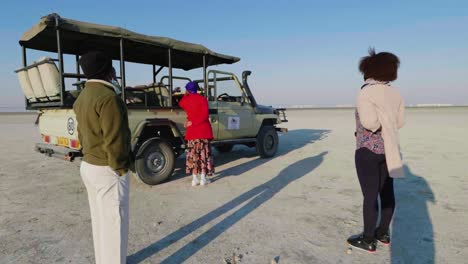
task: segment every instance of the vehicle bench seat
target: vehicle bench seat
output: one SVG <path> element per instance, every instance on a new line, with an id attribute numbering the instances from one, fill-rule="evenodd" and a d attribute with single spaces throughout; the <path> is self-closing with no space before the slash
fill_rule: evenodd
<path id="1" fill-rule="evenodd" d="M 160 83 L 151 83 L 147 85 L 147 93 L 149 94 L 148 98 L 152 97 L 154 105 L 156 106 L 160 106 L 165 107 L 169 106 L 169 102 L 170 98 L 169 90 L 164 84 Z"/>
<path id="2" fill-rule="evenodd" d="M 60 75 L 57 67 L 54 61 L 49 57 L 43 57 L 29 66 L 17 70 L 16 72 L 18 76 L 21 87 L 25 96 L 29 102 L 47 102 L 60 100 Z"/>

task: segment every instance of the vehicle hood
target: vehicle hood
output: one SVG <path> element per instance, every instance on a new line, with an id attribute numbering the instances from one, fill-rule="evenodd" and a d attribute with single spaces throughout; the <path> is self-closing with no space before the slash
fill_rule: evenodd
<path id="1" fill-rule="evenodd" d="M 275 114 L 275 109 L 272 107 L 271 106 L 257 105 L 255 108 L 256 113 L 261 114 Z"/>

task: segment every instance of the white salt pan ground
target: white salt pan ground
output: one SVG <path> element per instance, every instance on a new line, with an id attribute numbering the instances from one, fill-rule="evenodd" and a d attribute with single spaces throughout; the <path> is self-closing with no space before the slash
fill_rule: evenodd
<path id="1" fill-rule="evenodd" d="M 129 252 L 128 263 L 220 263 L 233 254 L 242 255 L 241 263 L 269 263 L 274 257 L 283 263 L 466 263 L 468 256 L 468 208 L 466 204 L 468 197 L 468 108 L 446 108 L 440 109 L 408 109 L 407 125 L 401 132 L 402 149 L 406 163 L 407 178 L 396 181 L 397 208 L 392 227 L 393 243 L 391 247 L 379 246 L 377 254 L 372 255 L 355 251 L 347 255 L 346 237 L 362 230 L 361 195 L 354 167 L 354 110 L 309 110 L 288 112 L 290 121 L 286 126 L 292 131 L 281 137 L 281 146 L 277 157 L 269 160 L 258 159 L 252 149 L 238 147 L 230 154 L 216 156 L 217 172 L 214 183 L 203 188 L 190 188 L 190 179 L 178 171 L 171 181 L 155 187 L 150 187 L 133 180 L 131 190 Z M 35 115 L 0 115 L 0 263 L 93 263 L 91 229 L 86 192 L 79 176 L 78 163 L 70 164 L 33 153 L 33 143 L 39 140 L 38 131 L 33 124 Z"/>

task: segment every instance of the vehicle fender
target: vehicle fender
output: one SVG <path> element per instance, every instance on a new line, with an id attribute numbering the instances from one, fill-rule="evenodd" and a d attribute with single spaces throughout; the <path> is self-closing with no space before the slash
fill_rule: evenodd
<path id="1" fill-rule="evenodd" d="M 179 149 L 183 149 L 185 146 L 185 142 L 181 133 L 175 123 L 168 119 L 146 119 L 138 124 L 133 134 L 132 139 L 132 149 L 133 153 L 139 153 L 139 151 L 148 140 L 153 139 L 163 139 L 168 141 L 174 148 Z"/>
<path id="2" fill-rule="evenodd" d="M 271 115 L 271 117 L 265 118 L 262 119 L 260 126 L 257 127 L 257 135 L 263 127 L 268 126 L 276 126 L 274 125 L 278 124 L 278 120 L 276 116 L 275 115 Z"/>
<path id="3" fill-rule="evenodd" d="M 150 138 L 144 141 L 138 149 L 135 156 L 135 160 L 140 158 L 142 154 L 143 150 L 147 146 L 158 140 L 161 140 L 161 138 L 157 137 L 152 137 L 154 138 Z"/>

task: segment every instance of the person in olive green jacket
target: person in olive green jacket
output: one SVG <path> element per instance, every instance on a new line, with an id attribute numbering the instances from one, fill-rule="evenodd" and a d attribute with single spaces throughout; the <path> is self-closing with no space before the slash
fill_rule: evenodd
<path id="1" fill-rule="evenodd" d="M 126 107 L 121 98 L 117 95 L 111 82 L 115 76 L 112 72 L 112 60 L 105 54 L 101 52 L 89 52 L 80 57 L 79 63 L 88 80 L 73 106 L 78 124 L 78 136 L 82 146 L 83 158 L 80 169 L 80 173 L 87 190 L 91 214 L 93 237 L 96 263 L 125 263 L 127 254 L 129 214 L 129 178 L 128 171 L 132 162 L 130 142 L 131 138 Z"/>

